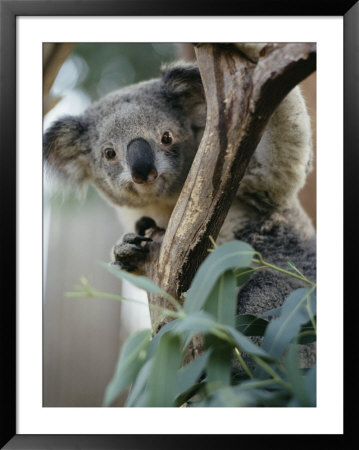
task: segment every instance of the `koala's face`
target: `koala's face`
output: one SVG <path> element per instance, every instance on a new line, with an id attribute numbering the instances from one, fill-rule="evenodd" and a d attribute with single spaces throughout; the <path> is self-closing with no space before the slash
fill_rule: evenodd
<path id="1" fill-rule="evenodd" d="M 171 203 L 175 202 L 182 187 L 199 144 L 205 121 L 205 105 L 202 87 L 198 70 L 194 65 L 183 64 L 174 66 L 163 72 L 162 78 L 128 87 L 107 96 L 88 108 L 82 116 L 77 118 L 69 117 L 55 123 L 46 133 L 44 139 L 44 155 L 48 166 L 72 181 L 78 183 L 89 181 L 114 204 L 138 207 L 150 204 L 158 198 Z"/>

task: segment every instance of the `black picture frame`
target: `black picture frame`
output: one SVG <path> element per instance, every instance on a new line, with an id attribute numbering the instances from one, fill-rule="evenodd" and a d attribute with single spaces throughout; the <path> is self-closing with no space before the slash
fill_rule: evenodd
<path id="1" fill-rule="evenodd" d="M 206 2 L 205 6 L 192 1 L 136 0 L 26 0 L 0 0 L 0 168 L 1 172 L 0 183 L 4 204 L 2 226 L 1 252 L 3 259 L 2 278 L 3 282 L 1 339 L 2 373 L 5 377 L 1 389 L 1 448 L 12 449 L 78 448 L 91 449 L 169 449 L 196 448 L 204 446 L 206 436 L 200 435 L 22 435 L 16 434 L 16 247 L 17 214 L 16 205 L 16 17 L 23 16 L 213 16 L 343 16 L 344 20 L 344 209 L 344 235 L 348 236 L 344 241 L 344 251 L 345 263 L 357 247 L 358 221 L 355 210 L 355 184 L 359 167 L 359 154 L 356 144 L 359 140 L 359 64 L 358 60 L 359 46 L 359 5 L 356 0 L 336 2 L 313 1 L 303 0 L 297 3 L 272 0 Z M 208 435 L 209 446 L 221 449 L 225 445 L 236 446 L 246 444 L 248 439 L 253 443 L 276 437 L 260 435 L 235 435 Z M 355 277 L 355 264 L 347 265 L 344 274 L 344 284 L 347 293 L 352 292 L 350 285 Z M 345 307 L 346 329 L 354 330 L 354 310 L 351 314 L 350 308 L 356 302 L 353 297 L 353 302 Z M 353 415 L 345 423 L 345 434 L 340 436 L 331 436 L 331 440 L 342 439 L 352 431 Z M 310 438 L 311 446 L 317 442 L 314 436 L 298 435 L 296 442 L 305 444 Z"/>

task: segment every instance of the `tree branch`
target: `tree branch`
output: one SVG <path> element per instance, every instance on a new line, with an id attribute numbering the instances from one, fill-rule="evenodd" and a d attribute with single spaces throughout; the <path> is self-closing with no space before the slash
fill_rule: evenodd
<path id="1" fill-rule="evenodd" d="M 199 266 L 206 256 L 210 245 L 209 236 L 217 237 L 253 153 L 274 110 L 293 87 L 315 70 L 316 58 L 315 44 L 281 44 L 264 46 L 256 63 L 252 54 L 249 58 L 245 54 L 246 49 L 239 46 L 208 44 L 197 45 L 196 54 L 207 101 L 207 123 L 202 140 L 160 246 L 161 239 L 157 235 L 156 249 L 151 255 L 146 274 L 170 294 L 180 299 L 183 292 L 187 290 Z M 170 308 L 165 299 L 150 294 L 149 301 L 154 304 Z M 158 312 L 152 312 L 151 317 L 153 324 L 159 320 Z"/>
<path id="2" fill-rule="evenodd" d="M 43 111 L 44 115 L 56 105 L 60 98 L 56 97 L 52 97 L 49 93 L 54 82 L 58 72 L 65 60 L 71 52 L 75 44 L 71 43 L 44 43 L 43 46 Z"/>

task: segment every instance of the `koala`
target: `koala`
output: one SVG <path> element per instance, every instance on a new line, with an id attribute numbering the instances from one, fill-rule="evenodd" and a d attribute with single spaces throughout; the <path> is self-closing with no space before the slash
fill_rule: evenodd
<path id="1" fill-rule="evenodd" d="M 126 233 L 112 251 L 112 261 L 125 270 L 135 271 L 138 263 L 147 251 L 145 230 L 152 227 L 166 227 L 199 145 L 206 123 L 206 103 L 200 73 L 196 64 L 178 62 L 163 67 L 160 77 L 124 88 L 109 94 L 92 105 L 82 115 L 64 117 L 51 125 L 44 135 L 43 151 L 46 168 L 67 182 L 80 186 L 92 183 L 103 197 L 115 208 Z M 286 268 L 288 259 L 311 280 L 315 281 L 316 260 L 315 251 L 315 232 L 310 220 L 298 201 L 298 193 L 304 185 L 311 166 L 312 156 L 310 119 L 299 87 L 295 87 L 275 110 L 252 157 L 218 237 L 218 243 L 238 239 L 248 242 L 269 262 Z M 301 286 L 299 281 L 270 271 L 258 271 L 239 293 L 238 313 L 258 314 L 281 305 L 286 296 L 294 289 Z M 314 352 L 309 350 L 305 360 L 310 365 Z"/>
<path id="2" fill-rule="evenodd" d="M 119 220 L 126 231 L 144 231 L 135 224 L 143 217 L 153 218 L 158 226 L 165 228 L 187 175 L 201 138 L 206 120 L 206 107 L 200 75 L 197 67 L 187 64 L 177 64 L 163 70 L 161 78 L 144 82 L 122 89 L 107 96 L 91 106 L 79 117 L 65 117 L 55 122 L 45 133 L 43 151 L 47 169 L 64 180 L 80 187 L 90 182 L 96 187 L 100 194 L 116 208 Z M 138 236 L 125 236 L 125 244 L 122 249 L 117 246 L 119 253 L 112 256 L 124 268 L 131 269 L 129 261 L 140 249 Z"/>

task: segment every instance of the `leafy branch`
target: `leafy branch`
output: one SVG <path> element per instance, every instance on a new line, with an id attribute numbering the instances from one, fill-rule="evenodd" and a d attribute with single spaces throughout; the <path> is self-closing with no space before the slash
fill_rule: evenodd
<path id="1" fill-rule="evenodd" d="M 115 276 L 129 280 L 138 287 L 168 296 L 172 309 L 150 304 L 150 308 L 155 308 L 164 317 L 174 319 L 164 325 L 156 335 L 156 330 L 142 330 L 129 337 L 123 346 L 115 373 L 106 391 L 104 405 L 110 405 L 127 387 L 132 386 L 125 406 L 180 406 L 189 402 L 193 406 L 257 406 L 277 405 L 315 406 L 315 399 L 313 386 L 315 382 L 314 365 L 305 376 L 299 368 L 299 358 L 290 348 L 305 338 L 311 342 L 315 336 L 315 285 L 291 265 L 293 272 L 284 271 L 286 275 L 299 279 L 309 286 L 293 291 L 284 301 L 282 307 L 267 314 L 276 316 L 271 322 L 249 314 L 236 316 L 238 273 L 241 284 L 247 283 L 254 271 L 271 269 L 282 273 L 283 269 L 267 263 L 258 252 L 244 242 L 234 241 L 213 249 L 196 274 L 182 306 L 148 278 L 133 275 L 106 264 L 100 263 Z M 82 285 L 76 286 L 76 292 L 68 293 L 67 297 L 98 297 L 124 301 L 134 301 L 123 297 L 98 291 L 91 286 L 86 279 L 81 278 Z M 191 342 L 198 336 L 202 336 L 202 350 L 186 365 L 186 355 L 191 348 Z M 239 361 L 241 374 L 233 378 L 233 360 Z M 261 346 L 253 342 L 252 336 L 262 337 L 263 341 Z M 293 383 L 293 378 L 303 384 L 301 390 Z M 247 271 L 246 280 L 242 277 Z"/>

